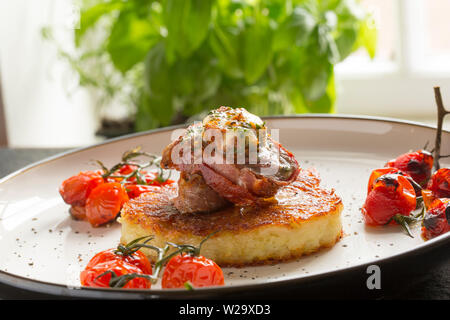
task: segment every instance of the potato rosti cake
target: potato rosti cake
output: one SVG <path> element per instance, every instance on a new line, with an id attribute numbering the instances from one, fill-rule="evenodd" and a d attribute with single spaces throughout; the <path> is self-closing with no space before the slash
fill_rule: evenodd
<path id="1" fill-rule="evenodd" d="M 202 246 L 202 255 L 213 260 L 221 266 L 240 266 L 272 263 L 291 259 L 314 252 L 323 247 L 330 247 L 341 238 L 342 228 L 340 214 L 343 208 L 342 201 L 334 192 L 323 189 L 319 186 L 320 180 L 313 170 L 300 169 L 299 175 L 294 182 L 281 188 L 273 198 L 268 199 L 265 206 L 258 205 L 245 207 L 232 206 L 210 213 L 181 213 L 173 206 L 173 200 L 177 195 L 177 185 L 160 192 L 144 194 L 128 202 L 122 210 L 120 221 L 122 225 L 121 243 L 126 243 L 143 236 L 154 235 L 151 244 L 162 247 L 168 242 L 198 245 L 202 239 L 213 232 L 217 232 Z M 156 257 L 155 252 L 149 249 L 141 249 L 154 261 Z"/>

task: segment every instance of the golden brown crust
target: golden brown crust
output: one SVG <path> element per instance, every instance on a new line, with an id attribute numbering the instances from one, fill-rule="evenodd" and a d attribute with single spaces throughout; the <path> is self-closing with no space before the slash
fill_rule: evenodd
<path id="1" fill-rule="evenodd" d="M 205 236 L 218 230 L 236 233 L 247 231 L 266 225 L 273 225 L 288 226 L 319 217 L 340 209 L 341 199 L 335 194 L 334 190 L 328 191 L 319 187 L 320 180 L 314 172 L 307 170 L 301 170 L 295 182 L 280 189 L 271 203 L 265 206 L 239 208 L 241 207 L 231 207 L 212 213 L 195 213 L 183 214 L 178 212 L 172 204 L 172 200 L 177 194 L 176 188 L 170 189 L 163 193 L 148 193 L 128 202 L 122 210 L 122 219 L 131 224 L 137 224 L 148 230 L 149 234 L 170 231 L 180 233 L 187 233 L 199 236 Z"/>
<path id="2" fill-rule="evenodd" d="M 318 252 L 323 249 L 333 247 L 342 237 L 342 231 L 336 238 L 333 242 L 325 244 L 315 248 L 314 250 L 307 252 L 293 252 L 288 256 L 281 258 L 273 259 L 275 258 L 270 258 L 259 260 L 258 259 L 250 262 L 247 261 L 242 263 L 220 263 L 220 267 L 227 267 L 240 268 L 252 266 L 257 266 L 272 265 L 285 262 L 289 262 L 299 258 L 305 256 Z"/>
<path id="3" fill-rule="evenodd" d="M 162 192 L 145 194 L 125 205 L 122 212 L 122 244 L 143 236 L 153 235 L 152 245 L 163 247 L 167 242 L 198 245 L 205 236 L 215 231 L 219 231 L 202 246 L 202 255 L 213 260 L 221 266 L 242 267 L 252 265 L 267 265 L 291 260 L 317 251 L 322 248 L 332 246 L 342 237 L 342 225 L 340 217 L 343 206 L 340 198 L 333 191 L 328 191 L 319 187 L 320 180 L 312 170 L 302 170 L 294 183 L 281 189 L 274 198 L 266 199 L 266 206 L 239 208 L 241 207 L 231 207 L 212 213 L 179 213 L 171 203 L 177 194 L 176 186 Z M 155 251 L 143 248 L 142 250 L 153 262 L 156 258 Z"/>

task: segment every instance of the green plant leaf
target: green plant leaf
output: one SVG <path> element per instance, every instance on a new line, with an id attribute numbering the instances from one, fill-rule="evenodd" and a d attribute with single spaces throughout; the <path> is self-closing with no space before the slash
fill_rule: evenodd
<path id="1" fill-rule="evenodd" d="M 347 28 L 343 30 L 341 30 L 339 35 L 336 39 L 335 42 L 336 41 L 337 48 L 339 52 L 340 60 L 342 60 L 346 58 L 350 53 L 354 51 L 355 42 L 356 42 L 358 35 L 358 30 L 354 28 Z"/>
<path id="2" fill-rule="evenodd" d="M 137 63 L 143 60 L 152 46 L 157 43 L 160 38 L 159 31 L 159 25 L 154 21 L 150 20 L 148 16 L 139 16 L 133 11 L 122 11 L 113 26 L 107 44 L 107 50 L 115 67 L 123 73 L 127 71 Z"/>
<path id="3" fill-rule="evenodd" d="M 139 103 L 138 110 L 136 116 L 135 127 L 137 131 L 142 131 L 162 126 L 166 126 L 170 124 L 173 117 L 175 113 L 172 100 L 170 96 L 155 96 L 144 92 L 141 97 Z"/>
<path id="4" fill-rule="evenodd" d="M 336 0 L 335 3 L 334 9 L 330 8 L 332 10 L 336 12 L 336 13 L 340 18 L 340 20 L 351 20 L 356 22 L 359 20 L 363 20 L 365 17 L 365 13 L 362 7 L 358 2 L 360 2 L 357 0 Z"/>
<path id="5" fill-rule="evenodd" d="M 272 58 L 272 31 L 267 20 L 260 15 L 253 21 L 249 22 L 249 25 L 245 29 L 243 33 L 243 64 L 244 76 L 247 84 L 252 84 L 256 82 L 266 70 Z"/>
<path id="6" fill-rule="evenodd" d="M 279 22 L 283 21 L 290 13 L 292 9 L 292 4 L 285 0 L 261 0 L 261 7 L 267 9 L 268 11 L 268 17 L 272 20 Z"/>
<path id="7" fill-rule="evenodd" d="M 145 80 L 145 88 L 151 96 L 171 96 L 173 92 L 170 69 L 166 59 L 166 51 L 165 44 L 161 42 L 151 48 L 147 55 L 145 62 L 145 70 L 144 74 Z"/>
<path id="8" fill-rule="evenodd" d="M 372 16 L 368 16 L 362 23 L 358 37 L 359 37 L 359 44 L 365 48 L 369 55 L 372 59 L 375 57 L 376 51 L 377 39 L 378 35 L 374 20 Z"/>
<path id="9" fill-rule="evenodd" d="M 333 70 L 332 65 L 329 61 L 327 57 L 322 57 L 320 60 L 318 56 L 314 59 L 310 57 L 302 63 L 298 78 L 297 83 L 300 87 L 303 95 L 305 99 L 309 101 L 313 101 L 317 100 L 323 96 L 326 91 Z"/>
<path id="10" fill-rule="evenodd" d="M 211 58 L 209 61 L 207 57 L 197 56 L 191 56 L 191 58 L 184 60 L 178 60 L 172 67 L 172 72 L 173 78 L 177 83 L 175 90 L 177 95 L 186 102 L 192 105 L 199 105 L 216 93 L 221 80 L 221 74 Z M 187 111 L 185 115 L 193 115 L 197 112 Z"/>
<path id="11" fill-rule="evenodd" d="M 239 61 L 239 56 L 238 49 L 240 48 L 239 41 L 239 30 L 236 28 L 230 28 L 226 29 L 216 24 L 211 33 L 208 41 L 211 48 L 218 60 L 219 64 L 223 73 L 230 77 L 239 79 L 243 77 L 244 74 Z"/>
<path id="12" fill-rule="evenodd" d="M 308 100 L 304 102 L 309 112 L 320 113 L 330 113 L 334 112 L 335 100 L 336 96 L 334 78 L 334 73 L 332 72 L 325 92 L 319 99 L 315 100 Z"/>
<path id="13" fill-rule="evenodd" d="M 116 10 L 121 9 L 124 5 L 124 3 L 120 1 L 110 1 L 108 2 L 102 2 L 81 10 L 80 15 L 80 24 L 78 29 L 75 29 L 75 42 L 76 46 L 80 46 L 81 40 L 85 33 L 97 23 L 100 18 Z"/>
<path id="14" fill-rule="evenodd" d="M 273 50 L 276 51 L 280 50 L 284 50 L 294 45 L 301 46 L 305 43 L 316 24 L 314 17 L 304 8 L 300 7 L 296 7 L 290 16 L 287 17 L 277 30 L 274 38 L 273 45 Z"/>
<path id="15" fill-rule="evenodd" d="M 291 87 L 287 92 L 288 101 L 289 101 L 292 106 L 294 114 L 295 113 L 306 113 L 310 112 L 307 106 L 306 105 L 300 90 L 298 87 Z"/>
<path id="16" fill-rule="evenodd" d="M 200 46 L 207 35 L 211 18 L 212 5 L 215 0 L 166 0 L 164 4 L 164 19 L 168 34 L 166 39 L 169 63 L 174 61 L 175 53 L 184 58 L 190 56 L 192 52 Z"/>

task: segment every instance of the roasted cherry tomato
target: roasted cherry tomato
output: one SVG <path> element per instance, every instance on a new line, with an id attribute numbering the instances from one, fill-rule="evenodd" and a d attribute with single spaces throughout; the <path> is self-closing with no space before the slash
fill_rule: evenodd
<path id="1" fill-rule="evenodd" d="M 127 192 L 130 199 L 133 199 L 139 196 L 144 193 L 153 192 L 157 193 L 166 192 L 164 191 L 176 187 L 171 183 L 165 183 L 161 185 L 157 184 L 147 185 L 130 184 L 126 184 L 125 187 Z"/>
<path id="2" fill-rule="evenodd" d="M 443 198 L 441 199 L 436 199 L 430 206 L 429 210 L 425 214 L 423 222 L 422 235 L 425 239 L 430 239 L 442 234 L 450 231 L 450 198 Z"/>
<path id="3" fill-rule="evenodd" d="M 109 249 L 98 253 L 91 259 L 85 269 L 89 269 L 99 264 L 110 261 L 120 260 L 135 266 L 141 270 L 145 274 L 152 274 L 152 267 L 150 262 L 146 256 L 141 251 L 137 251 L 127 255 L 120 254 L 116 253 L 117 249 Z"/>
<path id="4" fill-rule="evenodd" d="M 386 174 L 377 178 L 373 184 L 373 188 L 369 193 L 363 206 L 362 211 L 366 224 L 371 225 L 384 225 L 389 223 L 396 214 L 407 216 L 416 208 L 416 195 L 413 187 L 406 177 L 399 174 Z"/>
<path id="5" fill-rule="evenodd" d="M 138 167 L 134 165 L 124 165 L 121 167 L 112 174 L 115 176 L 124 176 L 128 175 L 134 171 L 138 169 Z M 124 179 L 122 178 L 116 178 L 108 177 L 107 180 L 109 182 L 120 182 Z M 127 179 L 128 184 L 129 183 L 134 183 L 136 182 L 136 178 L 135 177 L 131 177 Z M 143 172 L 142 170 L 141 173 Z"/>
<path id="6" fill-rule="evenodd" d="M 77 220 L 85 220 L 86 218 L 86 210 L 84 206 L 76 206 L 72 205 L 69 210 L 70 213 L 73 218 Z"/>
<path id="7" fill-rule="evenodd" d="M 382 168 L 373 170 L 369 179 L 368 188 L 368 193 L 371 191 L 376 180 L 378 178 L 383 175 L 393 173 L 402 175 L 406 177 L 413 187 L 417 196 L 421 196 L 422 189 L 420 185 L 415 182 L 409 175 L 403 172 L 396 168 L 390 167 L 384 167 L 386 168 Z"/>
<path id="8" fill-rule="evenodd" d="M 152 275 L 152 266 L 146 255 L 139 250 L 142 245 L 145 245 L 146 240 L 142 244 L 138 242 L 143 238 L 133 241 L 126 245 L 119 245 L 118 248 L 105 250 L 98 253 L 90 260 L 85 269 L 80 275 L 81 284 L 86 286 L 107 287 L 111 285 L 110 279 L 113 275 L 115 278 L 127 275 L 132 277 L 126 280 L 125 288 L 150 288 L 151 284 L 150 280 L 135 275 Z M 112 271 L 115 275 L 111 274 Z"/>
<path id="9" fill-rule="evenodd" d="M 141 269 L 134 265 L 121 260 L 110 260 L 112 261 L 107 261 L 97 264 L 90 268 L 87 268 L 80 273 L 80 281 L 83 286 L 96 287 L 110 287 L 110 282 L 112 274 L 107 272 L 113 272 L 118 277 L 129 274 L 144 274 Z M 139 277 L 135 277 L 129 280 L 123 287 L 124 288 L 146 289 L 151 288 L 151 281 L 148 279 Z"/>
<path id="10" fill-rule="evenodd" d="M 91 171 L 85 171 L 78 174 L 69 178 L 63 182 L 59 189 L 60 194 L 65 202 L 68 204 L 76 206 L 84 206 L 88 197 L 92 190 L 104 182 L 104 181 L 100 173 Z"/>
<path id="11" fill-rule="evenodd" d="M 427 189 L 431 191 L 436 198 L 450 198 L 450 168 L 441 168 L 434 173 L 429 182 L 427 186 Z"/>
<path id="12" fill-rule="evenodd" d="M 407 153 L 401 155 L 395 159 L 390 161 L 386 165 L 386 167 L 393 167 L 398 169 L 412 177 L 412 179 L 422 187 L 426 186 L 427 183 L 431 175 L 433 164 L 433 157 L 430 152 L 423 150 L 418 150 L 418 151 Z"/>
<path id="13" fill-rule="evenodd" d="M 138 167 L 134 165 L 123 165 L 116 173 L 120 175 L 127 175 L 138 169 Z"/>
<path id="14" fill-rule="evenodd" d="M 385 167 L 387 168 L 382 168 L 373 170 L 370 176 L 368 184 L 368 190 L 367 194 L 369 194 L 372 189 L 373 189 L 375 181 L 380 177 L 386 174 L 398 173 L 399 171 L 398 169 L 390 167 Z"/>
<path id="15" fill-rule="evenodd" d="M 153 172 L 146 172 L 144 176 L 144 179 L 148 185 L 163 186 L 169 185 L 175 182 L 176 181 L 168 179 L 163 181 L 162 181 L 158 179 L 158 174 L 160 173 L 156 172 L 152 171 Z"/>
<path id="16" fill-rule="evenodd" d="M 116 183 L 105 183 L 100 185 L 93 190 L 92 191 L 89 196 L 86 203 L 86 217 L 92 226 L 99 226 L 115 219 L 119 213 L 124 203 L 129 199 L 124 187 L 120 183 Z"/>
<path id="17" fill-rule="evenodd" d="M 130 199 L 133 199 L 139 196 L 144 193 L 153 192 L 160 192 L 161 188 L 162 187 L 151 185 L 143 185 L 131 184 L 127 184 L 125 187 L 127 192 Z"/>
<path id="18" fill-rule="evenodd" d="M 162 288 L 183 288 L 186 282 L 190 283 L 194 287 L 220 286 L 224 284 L 224 277 L 222 269 L 213 261 L 202 256 L 195 256 L 187 254 L 180 254 L 182 255 L 177 255 L 170 259 L 165 268 L 162 279 Z"/>
<path id="19" fill-rule="evenodd" d="M 431 205 L 434 200 L 436 200 L 436 198 L 431 190 L 423 189 L 422 192 L 422 197 L 425 208 L 426 209 L 430 208 Z"/>

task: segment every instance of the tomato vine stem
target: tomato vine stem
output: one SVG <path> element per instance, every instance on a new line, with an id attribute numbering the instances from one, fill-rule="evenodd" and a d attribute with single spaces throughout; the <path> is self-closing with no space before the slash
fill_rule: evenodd
<path id="1" fill-rule="evenodd" d="M 450 114 L 450 111 L 445 109 L 443 103 L 441 94 L 439 86 L 434 87 L 434 91 L 437 108 L 437 129 L 435 141 L 434 156 L 434 166 L 436 170 L 439 170 L 440 168 L 439 160 L 442 158 L 449 157 L 449 155 L 443 156 L 440 153 L 443 125 L 443 121 L 446 115 Z"/>

